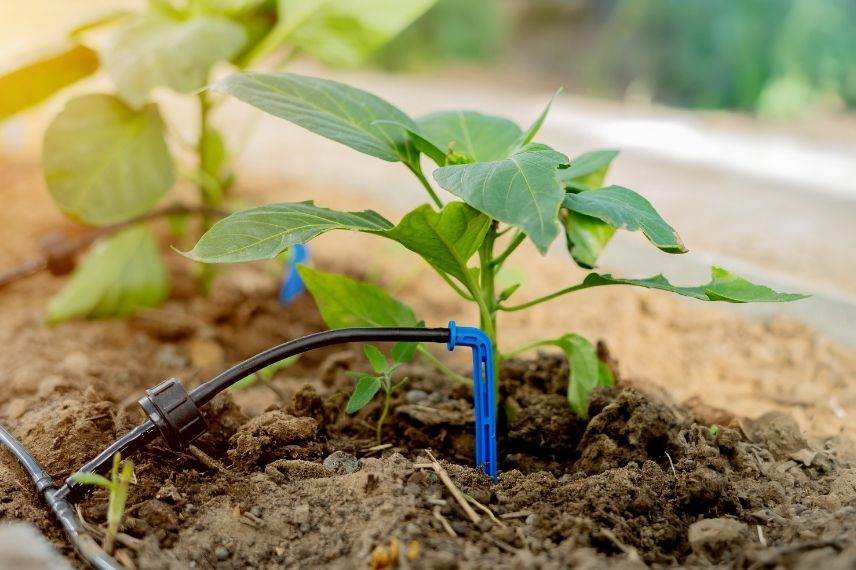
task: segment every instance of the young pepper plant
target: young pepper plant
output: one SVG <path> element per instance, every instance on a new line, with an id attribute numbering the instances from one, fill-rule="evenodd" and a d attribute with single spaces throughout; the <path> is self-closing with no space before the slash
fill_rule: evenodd
<path id="1" fill-rule="evenodd" d="M 118 11 L 79 26 L 66 39 L 66 46 L 0 77 L 0 121 L 48 99 L 61 90 L 103 69 L 113 85 L 112 92 L 83 94 L 72 98 L 50 124 L 43 139 L 42 166 L 49 193 L 58 207 L 74 221 L 101 229 L 106 234 L 76 271 L 62 292 L 49 303 L 48 320 L 53 323 L 78 316 L 100 317 L 125 315 L 140 307 L 157 305 L 168 295 L 169 277 L 148 222 L 159 214 L 156 208 L 180 178 L 197 186 L 200 206 L 190 209 L 200 216 L 203 231 L 212 225 L 214 213 L 220 210 L 235 179 L 225 139 L 211 118 L 220 100 L 201 88 L 210 82 L 215 65 L 229 65 L 240 70 L 271 59 L 273 54 L 304 52 L 328 64 L 351 65 L 361 62 L 429 9 L 437 0 L 311 0 L 151 0 L 139 11 Z M 151 93 L 162 87 L 195 98 L 198 119 L 193 141 L 182 140 L 176 128 L 167 124 Z M 190 155 L 190 167 L 176 168 L 179 149 Z M 210 268 L 200 274 L 203 286 L 210 280 Z"/>
<path id="2" fill-rule="evenodd" d="M 107 553 L 112 555 L 116 539 L 123 517 L 128 494 L 129 486 L 134 479 L 134 464 L 128 460 L 122 462 L 120 454 L 116 453 L 113 457 L 113 462 L 110 479 L 95 473 L 82 472 L 73 474 L 72 478 L 78 483 L 100 487 L 108 491 L 109 497 L 108 501 L 107 520 L 108 525 L 103 542 L 103 548 Z"/>
<path id="3" fill-rule="evenodd" d="M 691 287 L 674 285 L 661 275 L 634 280 L 591 271 L 582 281 L 538 298 L 515 304 L 509 299 L 520 290 L 516 285 L 497 291 L 497 277 L 511 254 L 528 238 L 542 255 L 562 233 L 574 262 L 591 269 L 616 230 L 640 231 L 656 248 L 674 255 L 687 251 L 677 234 L 644 197 L 626 187 L 602 184 L 616 151 L 596 151 L 573 159 L 534 140 L 547 116 L 550 104 L 525 131 L 506 118 L 469 111 L 439 111 L 415 120 L 382 98 L 339 82 L 292 74 L 244 73 L 227 77 L 212 88 L 320 135 L 387 162 L 399 162 L 411 171 L 432 201 L 407 213 L 396 225 L 375 211 L 342 212 L 324 208 L 311 202 L 271 204 L 236 213 L 216 223 L 186 256 L 207 263 L 240 262 L 271 258 L 286 249 L 332 230 L 360 231 L 396 241 L 423 258 L 454 291 L 477 308 L 481 327 L 493 341 L 499 360 L 537 346 L 558 345 L 571 361 L 568 402 L 579 415 L 586 415 L 589 394 L 596 385 L 611 383 L 611 376 L 599 362 L 592 344 L 576 334 L 540 341 L 502 354 L 498 349 L 497 314 L 523 310 L 584 289 L 614 285 L 628 285 L 663 290 L 705 301 L 744 302 L 779 302 L 800 299 L 804 295 L 780 293 L 714 266 L 709 283 Z M 416 322 L 410 311 L 388 311 L 391 303 L 376 293 L 354 297 L 355 287 L 346 278 L 325 274 L 318 283 L 320 273 L 303 268 L 302 273 L 329 326 L 349 326 L 355 322 L 392 326 Z M 434 182 L 460 200 L 445 203 L 423 172 L 423 155 L 435 163 Z M 331 320 L 324 311 L 335 305 L 337 318 Z"/>

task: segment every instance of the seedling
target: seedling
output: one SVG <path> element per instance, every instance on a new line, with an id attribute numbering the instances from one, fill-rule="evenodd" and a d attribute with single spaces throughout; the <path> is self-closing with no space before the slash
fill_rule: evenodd
<path id="1" fill-rule="evenodd" d="M 402 364 L 408 362 L 412 359 L 416 346 L 412 343 L 396 343 L 392 350 L 393 363 L 389 362 L 380 349 L 373 345 L 364 345 L 364 353 L 376 375 L 351 371 L 347 373 L 357 381 L 351 396 L 346 406 L 346 413 L 353 414 L 362 409 L 373 400 L 376 395 L 382 391 L 383 402 L 381 411 L 375 425 L 377 443 L 382 444 L 382 433 L 383 425 L 387 417 L 393 393 L 407 383 L 409 379 L 405 377 L 396 383 L 393 378 L 393 374 Z"/>
<path id="2" fill-rule="evenodd" d="M 229 199 L 235 181 L 230 152 L 222 132 L 212 121 L 222 99 L 201 88 L 209 82 L 216 67 L 228 65 L 240 70 L 263 64 L 276 64 L 277 55 L 301 51 L 330 64 L 351 65 L 361 62 L 423 14 L 437 0 L 377 0 L 355 3 L 350 0 L 268 0 L 152 0 L 140 11 L 114 12 L 83 24 L 70 33 L 63 48 L 0 77 L 0 121 L 45 100 L 102 69 L 113 83 L 109 93 L 92 93 L 73 97 L 51 122 L 44 136 L 42 163 L 48 189 L 56 205 L 73 220 L 96 228 L 99 239 L 61 292 L 48 305 L 48 321 L 57 322 L 76 317 L 124 316 L 139 308 L 157 305 L 168 296 L 169 276 L 149 224 L 154 217 L 169 216 L 175 229 L 183 232 L 190 212 L 199 220 L 202 231 L 210 227 Z M 188 141 L 177 126 L 167 124 L 152 92 L 163 87 L 196 99 L 197 126 Z M 177 216 L 172 208 L 154 209 L 177 183 L 182 181 L 196 186 L 199 204 Z M 47 268 L 72 268 L 77 252 L 90 244 L 81 242 L 79 248 L 62 247 L 48 253 Z M 203 291 L 211 284 L 212 267 L 201 267 L 200 281 Z M 188 165 L 177 165 L 180 154 L 189 155 Z"/>
<path id="3" fill-rule="evenodd" d="M 439 111 L 415 120 L 380 97 L 338 82 L 293 74 L 239 73 L 214 84 L 213 91 L 228 94 L 280 118 L 381 160 L 404 164 L 432 201 L 414 209 L 395 224 L 373 210 L 346 212 L 327 209 L 309 202 L 271 204 L 235 213 L 215 224 L 186 256 L 205 263 L 240 262 L 272 258 L 288 248 L 331 230 L 359 231 L 398 242 L 428 263 L 456 294 L 473 304 L 500 360 L 543 345 L 562 348 L 572 364 L 567 393 L 570 406 L 582 417 L 587 414 L 589 393 L 597 386 L 612 384 L 612 376 L 589 341 L 576 334 L 541 340 L 504 352 L 498 351 L 498 313 L 524 310 L 578 291 L 601 286 L 626 285 L 662 290 L 705 301 L 744 302 L 777 302 L 801 299 L 804 295 L 783 293 L 750 282 L 719 267 L 712 268 L 710 282 L 697 286 L 672 285 L 662 274 L 646 278 L 624 278 L 592 271 L 580 282 L 535 299 L 514 303 L 509 300 L 521 291 L 519 282 L 498 289 L 497 277 L 512 253 L 528 238 L 542 255 L 562 234 L 573 262 L 591 270 L 616 230 L 641 231 L 651 244 L 667 254 L 681 254 L 687 251 L 677 233 L 642 195 L 626 187 L 603 184 L 616 150 L 590 152 L 572 159 L 535 139 L 548 114 L 550 103 L 525 131 L 510 120 L 473 111 Z M 330 328 L 353 326 L 415 326 L 418 322 L 412 310 L 376 286 L 304 267 L 299 271 Z M 445 203 L 423 172 L 423 156 L 435 164 L 434 182 L 458 199 Z M 434 356 L 420 346 L 420 353 L 435 361 Z"/>
<path id="4" fill-rule="evenodd" d="M 96 486 L 107 490 L 109 494 L 107 517 L 108 524 L 103 543 L 103 548 L 107 553 L 112 555 L 116 539 L 123 517 L 128 494 L 129 486 L 134 479 L 134 467 L 132 462 L 126 460 L 122 463 L 120 454 L 116 453 L 113 457 L 113 463 L 110 479 L 95 473 L 81 472 L 75 473 L 72 477 L 76 482 L 86 485 Z"/>

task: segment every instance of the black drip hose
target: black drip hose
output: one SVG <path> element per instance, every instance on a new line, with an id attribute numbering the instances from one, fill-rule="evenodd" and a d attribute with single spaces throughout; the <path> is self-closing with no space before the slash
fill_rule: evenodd
<path id="1" fill-rule="evenodd" d="M 450 335 L 449 328 L 389 327 L 372 328 L 348 328 L 315 333 L 278 345 L 237 364 L 191 391 L 188 397 L 199 407 L 205 405 L 219 393 L 240 380 L 286 358 L 314 349 L 349 342 L 419 342 L 448 343 Z M 98 570 L 119 570 L 123 567 L 103 551 L 85 530 L 70 503 L 72 491 L 79 488 L 70 477 L 62 487 L 58 489 L 51 478 L 22 444 L 0 424 L 0 441 L 19 461 L 31 477 L 37 489 L 41 493 L 80 555 Z M 159 433 L 157 426 L 150 418 L 115 441 L 77 472 L 106 473 L 116 452 L 130 454 L 155 439 Z"/>

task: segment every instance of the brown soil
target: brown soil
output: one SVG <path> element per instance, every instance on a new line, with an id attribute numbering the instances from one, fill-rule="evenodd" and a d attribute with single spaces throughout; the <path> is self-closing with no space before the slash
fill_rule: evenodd
<path id="1" fill-rule="evenodd" d="M 278 373 L 271 386 L 257 385 L 219 398 L 206 409 L 212 430 L 197 442 L 200 453 L 175 454 L 157 442 L 133 458 L 137 466 L 124 532 L 142 541 L 125 552 L 139 568 L 223 567 L 385 567 L 396 550 L 400 567 L 641 567 L 645 564 L 766 568 L 852 568 L 856 563 L 856 472 L 852 447 L 839 434 L 853 433 L 846 419 L 829 412 L 828 394 L 838 395 L 838 409 L 852 410 L 854 354 L 793 323 L 757 324 L 632 292 L 560 310 L 575 317 L 574 329 L 607 340 L 624 376 L 617 388 L 595 394 L 588 421 L 571 415 L 562 395 L 568 367 L 564 359 L 548 355 L 504 364 L 501 389 L 510 413 L 501 427 L 501 476 L 494 484 L 472 467 L 471 407 L 467 392 L 418 364 L 404 371 L 429 398 L 418 401 L 398 393 L 383 439 L 393 447 L 373 452 L 375 403 L 352 419 L 343 413 L 349 369 L 366 367 L 357 349 L 346 347 L 313 352 Z M 0 421 L 21 438 L 54 477 L 63 478 L 142 418 L 134 403 L 143 389 L 174 375 L 191 387 L 234 362 L 278 342 L 325 328 L 307 297 L 287 309 L 276 301 L 276 278 L 258 266 L 223 273 L 209 298 L 198 297 L 183 264 L 175 260 L 173 296 L 165 306 L 124 321 L 74 322 L 51 328 L 42 325 L 43 302 L 62 282 L 45 274 L 0 291 Z M 0 451 L 0 520 L 26 520 L 38 526 L 64 553 L 73 556 L 21 469 L 7 453 Z M 422 314 L 461 316 L 461 306 L 412 272 L 398 289 Z M 493 512 L 495 523 L 481 510 L 482 523 L 471 523 L 433 472 L 420 467 L 429 447 L 463 491 Z M 372 277 L 372 264 L 357 256 L 358 242 L 316 249 L 318 262 Z M 56 222 L 15 204 L 9 223 L 31 241 Z M 567 325 L 550 310 L 502 323 L 514 334 Z M 11 197 L 32 188 L 31 170 L 0 169 Z M 741 417 L 751 396 L 773 402 L 761 410 L 795 409 L 797 420 L 775 411 L 752 420 Z M 104 524 L 106 497 L 98 491 L 82 503 L 88 521 Z M 796 407 L 772 398 L 801 388 L 809 379 L 830 393 L 799 392 L 809 401 Z M 657 383 L 639 380 L 632 365 L 646 364 L 652 351 L 650 373 Z M 11 241 L 1 257 L 5 264 L 28 254 Z M 615 326 L 598 328 L 603 305 L 614 308 Z M 728 406 L 727 389 L 741 385 L 737 405 Z M 676 399 L 706 396 L 681 404 L 659 386 L 667 386 Z M 658 342 L 640 346 L 647 334 Z M 410 271 L 402 262 L 397 275 Z"/>

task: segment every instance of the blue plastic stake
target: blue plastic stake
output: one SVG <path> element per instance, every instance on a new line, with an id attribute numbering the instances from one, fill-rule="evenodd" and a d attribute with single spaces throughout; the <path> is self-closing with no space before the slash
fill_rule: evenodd
<path id="1" fill-rule="evenodd" d="M 454 321 L 449 321 L 450 334 L 448 345 L 450 352 L 457 346 L 472 347 L 473 365 L 473 396 L 475 415 L 475 464 L 494 480 L 497 476 L 497 467 L 496 412 L 493 351 L 490 339 L 481 329 L 473 327 L 458 327 Z"/>
<path id="2" fill-rule="evenodd" d="M 285 268 L 285 274 L 283 284 L 280 290 L 279 298 L 282 304 L 289 305 L 306 290 L 297 269 L 297 264 L 306 262 L 309 258 L 308 247 L 303 244 L 297 244 L 291 247 L 291 257 Z"/>

